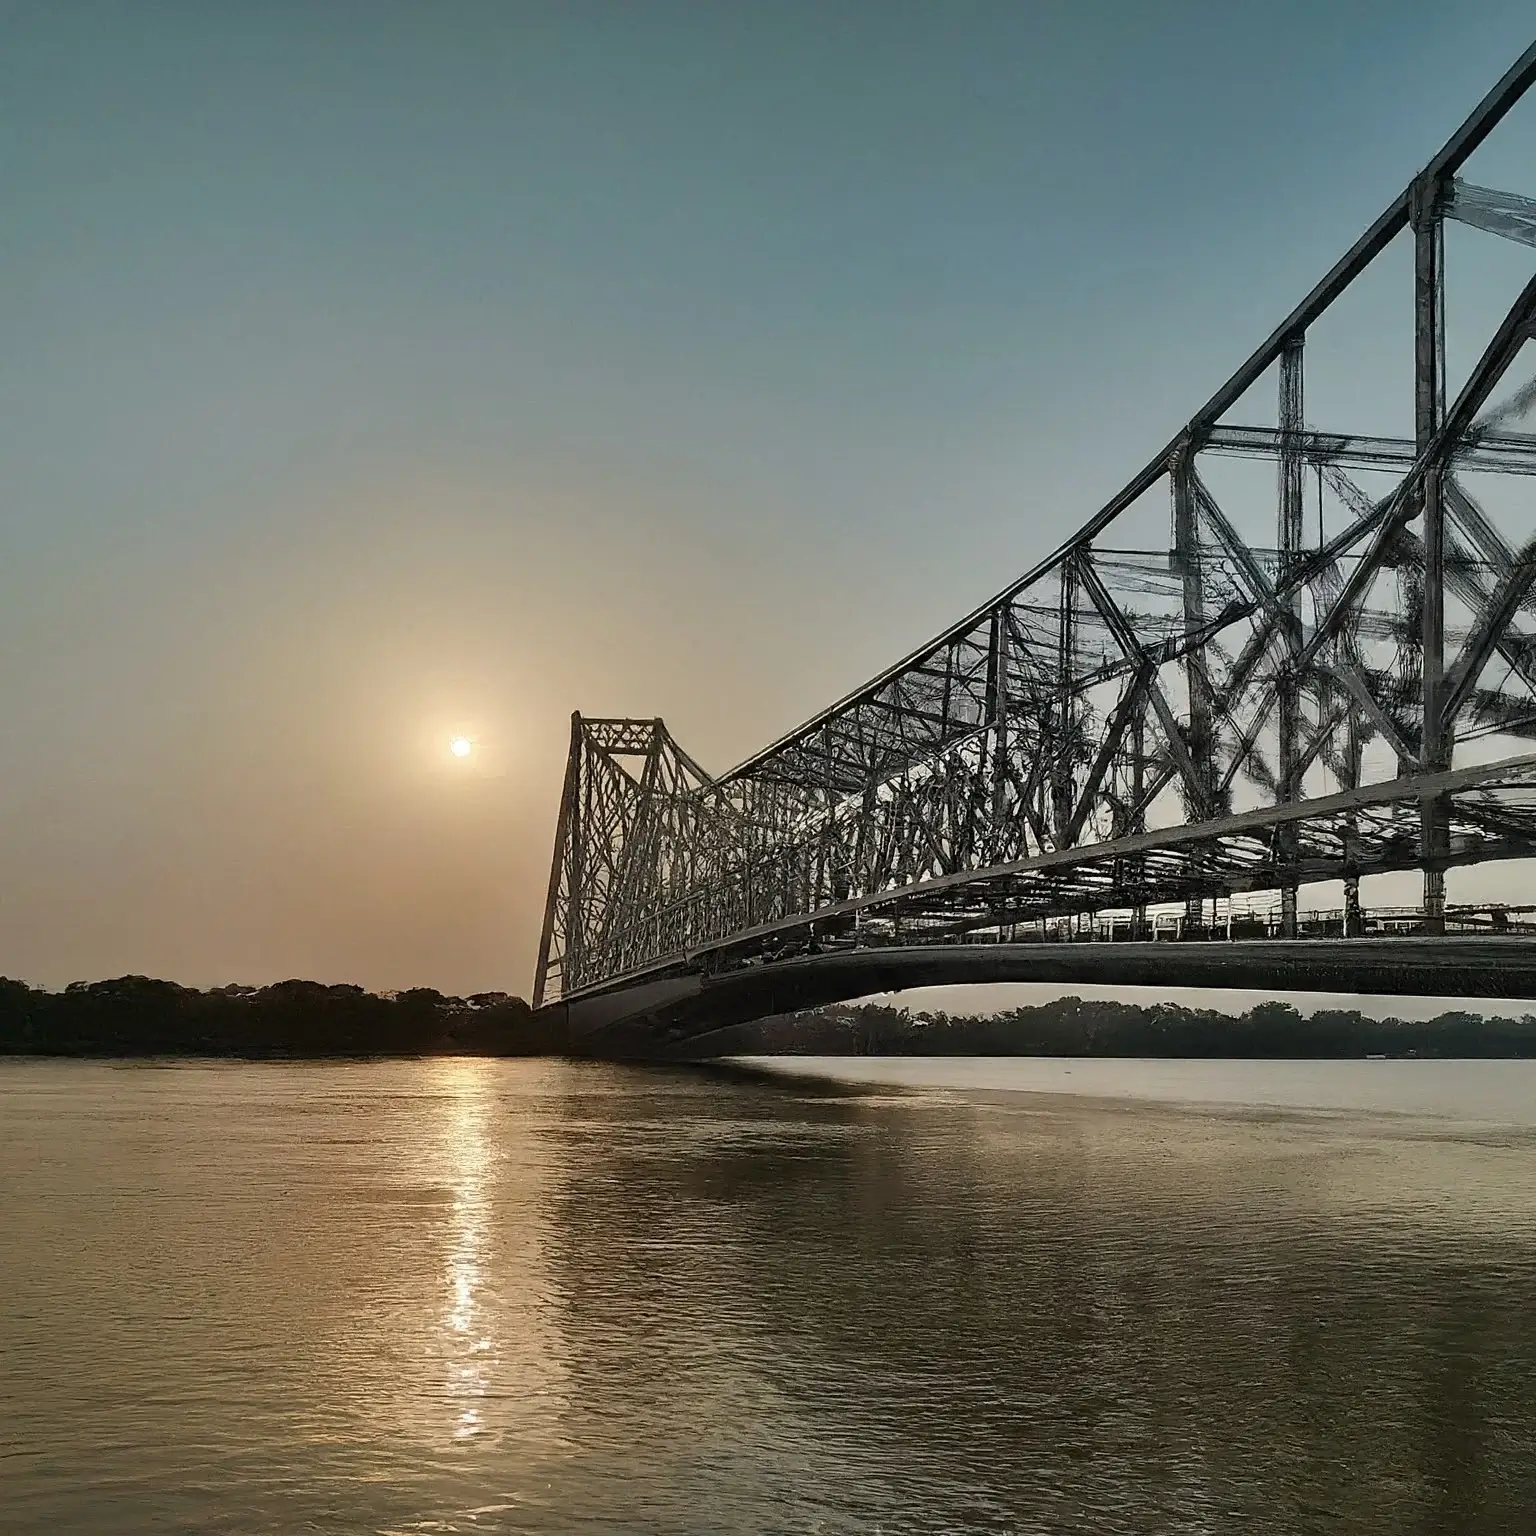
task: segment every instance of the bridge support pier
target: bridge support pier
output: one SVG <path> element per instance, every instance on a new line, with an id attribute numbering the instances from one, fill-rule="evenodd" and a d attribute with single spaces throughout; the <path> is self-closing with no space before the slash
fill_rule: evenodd
<path id="1" fill-rule="evenodd" d="M 1360 900 L 1360 881 L 1358 876 L 1350 876 L 1344 880 L 1344 905 L 1343 924 L 1345 937 L 1360 937 L 1363 932 L 1363 921 Z"/>
<path id="2" fill-rule="evenodd" d="M 1424 872 L 1424 931 L 1429 934 L 1443 934 L 1445 929 L 1445 875 L 1443 870 L 1429 869 Z"/>
<path id="3" fill-rule="evenodd" d="M 1415 244 L 1415 443 L 1420 454 L 1432 446 L 1446 419 L 1443 211 L 1446 186 L 1440 175 L 1426 173 L 1412 187 L 1410 217 Z M 1421 620 L 1422 675 L 1421 680 L 1422 735 L 1420 751 L 1420 770 L 1432 773 L 1450 768 L 1451 752 L 1443 718 L 1444 668 L 1444 463 L 1432 463 L 1423 479 L 1421 512 L 1424 562 Z M 1420 806 L 1421 853 L 1425 863 L 1423 882 L 1424 930 L 1431 935 L 1444 932 L 1444 871 L 1435 861 L 1446 852 L 1448 827 L 1442 803 L 1427 797 Z"/>
<path id="4" fill-rule="evenodd" d="M 1287 337 L 1280 357 L 1278 419 L 1280 436 L 1277 545 L 1281 585 L 1289 585 L 1303 556 L 1304 526 L 1302 441 L 1304 430 L 1304 332 Z M 1295 659 L 1302 645 L 1300 590 L 1293 589 L 1282 604 L 1285 655 L 1278 680 L 1277 717 L 1278 739 L 1278 801 L 1293 802 L 1301 796 L 1301 778 L 1299 746 L 1301 691 Z M 1298 888 L 1293 882 L 1281 887 L 1281 935 L 1288 940 L 1297 937 Z M 1280 839 L 1282 861 L 1293 865 L 1297 857 L 1295 828 L 1283 828 Z"/>

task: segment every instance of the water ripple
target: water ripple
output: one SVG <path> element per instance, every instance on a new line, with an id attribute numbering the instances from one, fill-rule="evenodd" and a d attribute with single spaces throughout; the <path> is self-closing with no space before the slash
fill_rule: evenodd
<path id="1" fill-rule="evenodd" d="M 1294 1064 L 1223 1065 L 1222 1093 L 1247 1091 L 1246 1107 L 996 1091 L 997 1080 L 904 1065 L 908 1085 L 826 1091 L 712 1072 L 645 1072 L 550 1063 L 445 1061 L 347 1066 L 120 1068 L 79 1062 L 0 1065 L 0 1473 L 6 1532 L 938 1531 L 1061 1532 L 1525 1531 L 1536 1500 L 1536 1119 L 1505 1114 L 1513 1088 L 1455 1113 L 1457 1063 L 1414 1087 L 1442 1111 L 1365 1101 L 1294 1104 Z"/>

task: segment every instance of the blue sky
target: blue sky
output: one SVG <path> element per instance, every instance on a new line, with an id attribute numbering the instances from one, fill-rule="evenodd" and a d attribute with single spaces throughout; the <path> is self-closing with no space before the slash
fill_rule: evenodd
<path id="1" fill-rule="evenodd" d="M 377 986 L 527 987 L 569 712 L 662 714 L 701 761 L 723 768 L 871 673 L 1032 563 L 1152 454 L 1397 191 L 1529 41 L 1530 8 L 1511 3 L 866 4 L 88 3 L 0 3 L 0 697 L 8 727 L 0 747 L 0 970 L 45 983 L 136 970 L 202 983 L 304 974 Z M 455 772 L 442 747 L 460 729 L 484 743 L 471 772 Z M 1529 113 L 1511 125 L 1513 175 L 1536 140 Z"/>

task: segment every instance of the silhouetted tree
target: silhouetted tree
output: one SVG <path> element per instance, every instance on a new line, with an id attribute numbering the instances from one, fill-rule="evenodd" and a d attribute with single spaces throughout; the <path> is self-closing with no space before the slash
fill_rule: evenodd
<path id="1" fill-rule="evenodd" d="M 771 1018 L 723 1031 L 710 1039 L 710 1054 L 908 1054 L 1290 1058 L 1360 1057 L 1370 1054 L 1505 1057 L 1536 1057 L 1536 1018 L 1487 1018 L 1458 1010 L 1424 1022 L 1371 1019 L 1354 1010 L 1323 1009 L 1306 1016 L 1289 1003 L 1266 1002 L 1237 1015 L 1173 1004 L 1133 1004 L 1068 997 L 1040 1005 L 1016 1008 L 985 1017 L 951 1016 L 941 1012 L 911 1014 L 879 1004 L 841 1005 Z"/>
<path id="2" fill-rule="evenodd" d="M 58 994 L 34 989 L 21 982 L 0 977 L 0 1054 L 99 1055 L 230 1055 L 256 1057 L 352 1057 L 453 1052 L 496 1055 L 541 1053 L 562 1048 L 565 1042 L 547 1026 L 536 1027 L 526 1001 L 506 994 L 483 994 L 470 1002 L 422 987 L 387 998 L 350 985 L 328 985 L 295 979 L 260 988 L 232 984 L 203 992 L 139 975 L 71 985 Z"/>

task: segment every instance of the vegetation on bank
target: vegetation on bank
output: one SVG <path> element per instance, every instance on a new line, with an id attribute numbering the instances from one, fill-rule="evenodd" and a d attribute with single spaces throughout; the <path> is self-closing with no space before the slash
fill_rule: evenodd
<path id="1" fill-rule="evenodd" d="M 1267 1002 L 1240 1014 L 1161 1003 L 1144 1004 L 1064 998 L 983 1017 L 908 1012 L 879 1004 L 842 1005 L 773 1018 L 729 1029 L 709 1038 L 710 1054 L 773 1054 L 1010 1055 L 1265 1058 L 1346 1058 L 1372 1055 L 1493 1058 L 1536 1057 L 1536 1017 L 1500 1018 L 1455 1011 L 1424 1021 L 1368 1018 L 1356 1010 L 1321 1009 L 1306 1016 L 1287 1003 Z"/>
<path id="2" fill-rule="evenodd" d="M 559 1054 L 569 1044 L 521 998 L 497 992 L 460 998 L 421 988 L 383 996 L 358 987 L 293 980 L 262 988 L 232 986 L 203 991 L 132 975 L 48 992 L 0 977 L 0 1055 L 321 1058 L 462 1054 L 509 1056 Z M 833 1006 L 740 1025 L 670 1049 L 665 1055 L 844 1054 L 1330 1058 L 1371 1056 L 1536 1057 L 1536 1017 L 1491 1018 L 1456 1010 L 1427 1021 L 1375 1020 L 1355 1010 L 1323 1009 L 1306 1016 L 1288 1004 L 1271 1001 L 1237 1015 L 1176 1005 L 1090 1001 L 1069 997 L 984 1017 L 914 1012 L 871 1003 Z"/>
<path id="3" fill-rule="evenodd" d="M 446 1053 L 495 1055 L 542 1054 L 558 1050 L 562 1042 L 544 1037 L 525 1000 L 497 992 L 459 999 L 426 988 L 379 996 L 357 987 L 292 980 L 261 988 L 234 986 L 202 991 L 144 977 L 131 976 L 98 982 L 73 984 L 61 992 L 48 992 L 0 977 L 0 1054 L 114 1056 L 355 1057 Z"/>

